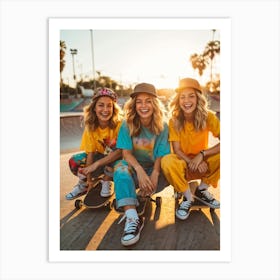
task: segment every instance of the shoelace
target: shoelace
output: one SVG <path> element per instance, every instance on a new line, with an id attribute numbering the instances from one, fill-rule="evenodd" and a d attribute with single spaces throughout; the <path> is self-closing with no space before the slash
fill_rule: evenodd
<path id="1" fill-rule="evenodd" d="M 134 232 L 136 229 L 138 225 L 137 220 L 131 219 L 129 219 L 126 223 L 124 231 L 126 233 Z"/>
<path id="2" fill-rule="evenodd" d="M 207 191 L 208 190 L 204 190 L 200 192 L 208 199 L 211 200 L 213 200 L 213 198 L 212 194 Z"/>
<path id="3" fill-rule="evenodd" d="M 126 215 L 124 214 L 118 223 L 119 225 L 126 217 Z"/>
<path id="4" fill-rule="evenodd" d="M 181 203 L 179 208 L 185 210 L 189 209 L 191 206 L 191 201 L 186 201 L 188 200 L 184 201 Z"/>

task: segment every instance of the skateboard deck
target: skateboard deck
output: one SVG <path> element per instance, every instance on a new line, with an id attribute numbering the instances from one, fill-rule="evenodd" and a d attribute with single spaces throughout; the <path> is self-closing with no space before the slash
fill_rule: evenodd
<path id="1" fill-rule="evenodd" d="M 108 206 L 111 210 L 111 200 L 113 196 L 114 195 L 112 195 L 108 197 L 102 197 L 100 194 L 102 187 L 102 186 L 99 180 L 98 182 L 96 182 L 95 186 L 88 190 L 88 191 L 83 201 L 78 199 L 78 200 L 75 201 L 75 206 L 78 210 L 79 209 L 84 205 L 88 208 L 99 208 L 103 206 Z"/>
<path id="2" fill-rule="evenodd" d="M 106 197 L 102 197 L 100 194 L 102 186 L 101 183 L 100 183 L 95 186 L 95 187 L 90 189 L 88 193 L 86 195 L 84 199 L 84 204 L 86 207 L 93 208 L 98 208 L 106 204 L 110 200 L 112 196 Z"/>

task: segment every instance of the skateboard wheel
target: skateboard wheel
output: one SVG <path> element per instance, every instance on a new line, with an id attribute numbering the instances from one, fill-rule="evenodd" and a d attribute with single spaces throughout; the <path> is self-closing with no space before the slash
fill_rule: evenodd
<path id="1" fill-rule="evenodd" d="M 109 201 L 107 205 L 106 206 L 108 210 L 109 210 L 113 209 L 113 203 Z"/>
<path id="2" fill-rule="evenodd" d="M 75 207 L 76 209 L 80 209 L 82 206 L 82 200 L 78 199 L 75 201 Z"/>
<path id="3" fill-rule="evenodd" d="M 160 197 L 156 197 L 156 206 L 159 206 L 157 207 L 161 206 L 162 200 L 162 198 Z"/>

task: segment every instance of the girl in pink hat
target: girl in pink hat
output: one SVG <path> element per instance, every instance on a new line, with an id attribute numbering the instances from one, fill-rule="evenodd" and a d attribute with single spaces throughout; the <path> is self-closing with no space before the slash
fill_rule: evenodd
<path id="1" fill-rule="evenodd" d="M 101 181 L 102 187 L 100 195 L 104 197 L 112 196 L 113 192 L 113 184 L 112 180 L 113 176 L 113 163 L 121 157 L 121 150 L 116 148 L 117 135 L 121 124 L 121 110 L 116 101 L 117 97 L 116 93 L 112 90 L 108 88 L 98 88 L 95 93 L 90 104 L 84 108 L 84 116 L 85 128 L 82 137 L 80 148 L 83 152 L 73 155 L 69 161 L 69 166 L 72 173 L 78 177 L 78 181 L 72 190 L 65 196 L 68 201 L 86 193 L 88 188 L 92 186 L 93 182 L 92 179 L 102 175 L 104 175 Z"/>
<path id="2" fill-rule="evenodd" d="M 220 124 L 219 120 L 214 113 L 207 109 L 207 101 L 203 95 L 198 81 L 190 78 L 180 80 L 179 86 L 176 90 L 177 94 L 174 98 L 170 105 L 171 109 L 171 117 L 169 123 L 169 139 L 174 153 L 162 157 L 161 166 L 166 177 L 170 184 L 174 187 L 175 191 L 183 194 L 183 200 L 176 211 L 176 217 L 183 220 L 188 218 L 193 201 L 193 197 L 212 208 L 219 208 L 220 204 L 208 190 L 209 186 L 217 187 L 220 176 L 220 142 L 211 148 L 208 144 L 209 131 L 219 139 L 220 135 Z M 200 184 L 196 189 L 194 194 L 191 193 L 188 181 L 200 179 Z"/>

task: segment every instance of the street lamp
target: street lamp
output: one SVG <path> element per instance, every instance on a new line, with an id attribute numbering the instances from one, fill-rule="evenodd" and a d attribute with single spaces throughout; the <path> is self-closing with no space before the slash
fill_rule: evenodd
<path id="1" fill-rule="evenodd" d="M 91 40 L 91 44 L 92 60 L 92 69 L 93 75 L 94 89 L 94 93 L 96 89 L 95 73 L 94 57 L 94 52 L 93 37 L 93 31 L 94 30 L 90 29 Z"/>
<path id="2" fill-rule="evenodd" d="M 75 67 L 74 59 L 74 55 L 77 55 L 77 49 L 70 49 L 70 50 L 72 57 L 73 71 L 73 78 L 76 83 Z"/>

